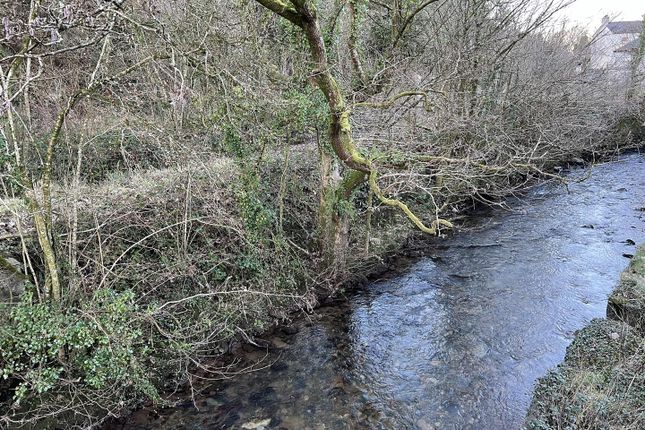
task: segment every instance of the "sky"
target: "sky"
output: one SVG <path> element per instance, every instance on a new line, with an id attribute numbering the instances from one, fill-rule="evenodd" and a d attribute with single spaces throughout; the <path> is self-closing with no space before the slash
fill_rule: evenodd
<path id="1" fill-rule="evenodd" d="M 601 25 L 601 20 L 604 15 L 608 15 L 612 18 L 617 15 L 616 20 L 640 20 L 645 13 L 645 0 L 578 0 L 560 13 L 560 17 L 565 18 L 573 24 L 577 24 L 586 27 L 590 30 L 594 30 Z"/>

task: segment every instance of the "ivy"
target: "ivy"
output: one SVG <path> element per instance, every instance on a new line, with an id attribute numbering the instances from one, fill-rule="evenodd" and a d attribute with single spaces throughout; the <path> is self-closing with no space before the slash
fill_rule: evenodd
<path id="1" fill-rule="evenodd" d="M 54 392 L 64 384 L 64 380 L 76 380 L 90 389 L 101 390 L 116 384 L 146 395 L 152 398 L 159 398 L 156 390 L 149 377 L 145 358 L 149 351 L 136 316 L 138 309 L 134 302 L 134 294 L 131 290 L 120 293 L 105 289 L 95 293 L 93 299 L 65 311 L 49 303 L 34 303 L 32 293 L 26 293 L 22 302 L 11 309 L 8 317 L 0 329 L 0 374 L 3 379 L 16 381 L 12 399 L 16 406 L 35 397 Z"/>

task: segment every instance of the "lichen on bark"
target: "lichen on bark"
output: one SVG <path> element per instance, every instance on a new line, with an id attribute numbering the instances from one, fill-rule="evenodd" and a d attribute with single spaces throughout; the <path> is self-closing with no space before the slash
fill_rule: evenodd
<path id="1" fill-rule="evenodd" d="M 353 139 L 351 123 L 351 110 L 347 107 L 341 88 L 331 72 L 331 66 L 328 60 L 324 39 L 320 28 L 314 3 L 309 0 L 291 0 L 292 8 L 280 0 L 257 0 L 260 4 L 302 28 L 308 41 L 310 53 L 315 67 L 313 74 L 315 82 L 327 100 L 330 121 L 329 136 L 334 153 L 347 169 L 345 179 L 334 185 L 335 191 L 331 192 L 327 189 L 333 184 L 323 184 L 323 189 L 319 223 L 320 230 L 328 231 L 330 223 L 334 223 L 337 233 L 335 243 L 330 245 L 327 234 L 322 246 L 334 246 L 333 254 L 344 253 L 345 249 L 336 249 L 339 243 L 338 236 L 339 232 L 346 231 L 347 218 L 336 209 L 340 200 L 348 201 L 356 188 L 369 178 L 368 185 L 371 190 L 383 204 L 400 209 L 416 227 L 426 233 L 437 234 L 439 226 L 452 227 L 450 222 L 439 219 L 434 220 L 429 228 L 415 215 L 407 205 L 398 199 L 386 197 L 378 185 L 378 170 L 376 165 L 361 153 Z M 328 177 L 322 179 L 329 181 Z"/>

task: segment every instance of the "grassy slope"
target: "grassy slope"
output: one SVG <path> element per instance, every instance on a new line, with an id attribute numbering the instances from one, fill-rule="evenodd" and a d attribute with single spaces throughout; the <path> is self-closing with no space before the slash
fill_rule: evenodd
<path id="1" fill-rule="evenodd" d="M 596 319 L 577 333 L 573 342 L 567 350 L 565 361 L 538 382 L 533 401 L 527 417 L 525 428 L 529 430 L 580 429 L 645 429 L 645 327 L 643 323 L 645 315 L 645 246 L 640 246 L 628 269 L 623 273 L 620 284 L 609 300 L 608 319 Z"/>

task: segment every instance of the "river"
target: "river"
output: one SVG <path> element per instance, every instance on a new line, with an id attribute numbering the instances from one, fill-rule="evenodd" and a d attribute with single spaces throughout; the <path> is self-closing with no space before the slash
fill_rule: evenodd
<path id="1" fill-rule="evenodd" d="M 332 429 L 520 429 L 530 401 L 533 382 L 562 360 L 575 332 L 593 318 L 605 316 L 607 297 L 630 260 L 622 254 L 634 253 L 632 242 L 645 242 L 645 156 L 631 155 L 593 168 L 589 179 L 568 186 L 552 183 L 537 186 L 524 199 L 511 202 L 512 210 L 494 209 L 474 220 L 475 229 L 444 240 L 400 273 L 382 278 L 353 293 L 346 301 L 322 308 L 270 339 L 273 349 L 245 347 L 247 359 L 262 360 L 264 369 L 239 375 L 216 384 L 197 400 L 199 410 L 187 405 L 144 420 L 131 419 L 125 429 L 221 429 L 233 428 Z M 581 170 L 569 174 L 574 177 L 584 174 Z"/>

